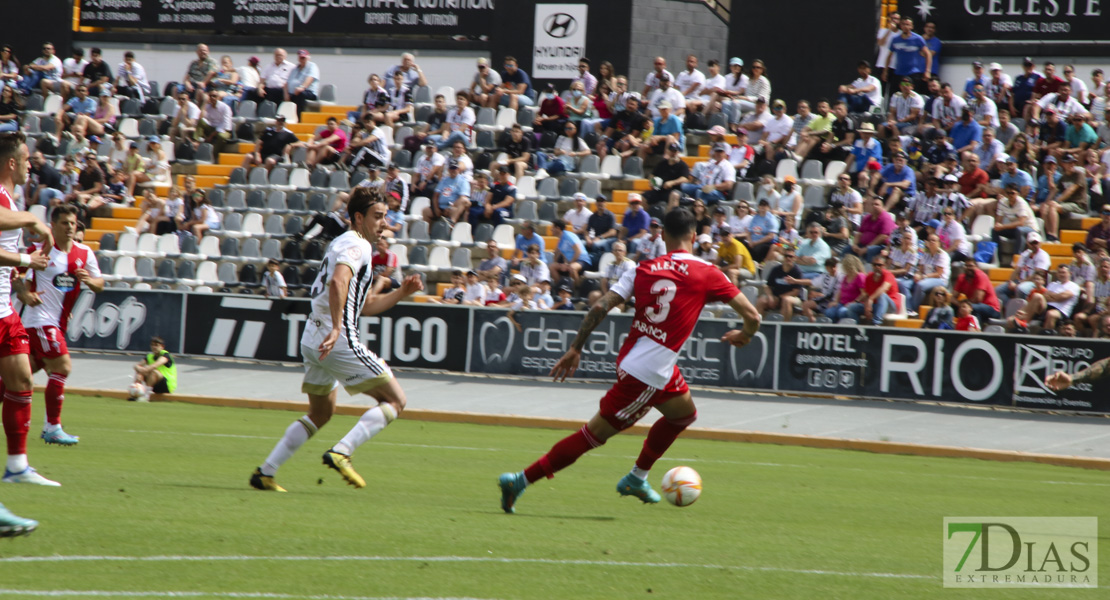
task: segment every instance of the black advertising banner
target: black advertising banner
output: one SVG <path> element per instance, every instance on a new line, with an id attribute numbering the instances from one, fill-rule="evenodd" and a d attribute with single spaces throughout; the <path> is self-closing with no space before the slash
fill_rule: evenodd
<path id="1" fill-rule="evenodd" d="M 169 351 L 175 353 L 182 352 L 181 330 L 184 311 L 184 293 L 174 293 L 107 289 L 99 294 L 86 290 L 80 294 L 73 307 L 66 333 L 66 342 L 69 347 L 77 349 L 131 351 L 148 351 L 150 338 L 156 336 L 163 338 Z"/>
<path id="2" fill-rule="evenodd" d="M 911 17 L 915 22 L 915 31 L 922 32 L 924 22 L 931 21 L 937 23 L 937 34 L 941 41 L 958 41 L 962 42 L 994 40 L 1013 42 L 1067 42 L 1105 40 L 1105 30 L 1110 23 L 1105 9 L 1110 8 L 1110 2 L 1105 7 L 1102 0 L 919 0 L 913 4 L 904 7 L 902 15 Z"/>
<path id="3" fill-rule="evenodd" d="M 1044 386 L 1044 380 L 1050 374 L 1060 370 L 1073 374 L 1096 361 L 1110 356 L 1110 342 L 1056 337 L 1021 337 L 1013 340 L 1013 405 L 1022 408 L 1049 409 L 1075 411 L 1110 412 L 1110 379 L 1104 379 L 1098 382 L 1077 384 L 1063 392 L 1053 392 Z"/>
<path id="4" fill-rule="evenodd" d="M 519 313 L 514 316 L 518 329 L 503 310 L 475 309 L 474 314 L 473 337 L 471 341 L 469 371 L 474 372 L 544 377 L 571 346 L 583 318 L 582 313 L 540 312 Z M 771 389 L 773 381 L 774 336 L 765 329 L 749 346 L 737 349 L 719 340 L 730 327 L 727 321 L 701 320 L 679 354 L 679 367 L 688 383 L 698 385 Z M 594 331 L 584 347 L 576 378 L 615 380 L 617 355 L 631 327 L 632 317 L 625 315 L 614 315 L 609 317 Z"/>
<path id="5" fill-rule="evenodd" d="M 361 33 L 374 34 L 464 35 L 475 36 L 491 34 L 489 22 L 493 15 L 494 0 L 82 0 L 80 21 L 83 26 L 115 28 L 233 30 L 282 31 L 291 33 L 332 34 Z"/>
<path id="6" fill-rule="evenodd" d="M 308 299 L 275 299 L 226 295 L 193 294 L 188 297 L 188 321 L 184 345 L 186 354 L 243 358 L 272 361 L 301 362 L 300 340 L 310 308 Z M 359 318 L 360 336 L 366 347 L 394 366 L 440 369 L 461 371 L 465 369 L 465 350 L 467 343 L 468 315 L 466 310 L 446 310 L 442 307 L 418 304 L 402 304 L 391 309 L 384 315 Z"/>

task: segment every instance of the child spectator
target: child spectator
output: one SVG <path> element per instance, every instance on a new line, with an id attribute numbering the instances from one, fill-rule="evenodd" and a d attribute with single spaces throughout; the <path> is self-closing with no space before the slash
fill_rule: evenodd
<path id="1" fill-rule="evenodd" d="M 841 279 L 837 272 L 838 259 L 831 257 L 824 262 L 825 272 L 808 279 L 809 292 L 807 300 L 802 303 L 803 315 L 812 322 L 816 322 L 815 310 L 823 314 L 837 298 Z"/>
<path id="2" fill-rule="evenodd" d="M 551 288 L 552 282 L 548 279 L 543 279 L 538 282 L 538 292 L 534 295 L 534 299 L 539 309 L 544 310 L 548 310 L 552 309 L 554 302 L 551 293 Z"/>
<path id="3" fill-rule="evenodd" d="M 465 280 L 462 271 L 456 270 L 451 273 L 451 287 L 444 291 L 443 298 L 431 298 L 430 302 L 438 304 L 461 304 L 466 294 Z"/>
<path id="4" fill-rule="evenodd" d="M 464 297 L 461 303 L 466 305 L 483 306 L 486 298 L 487 290 L 486 286 L 482 283 L 476 271 L 471 270 L 466 273 L 466 284 Z"/>
<path id="5" fill-rule="evenodd" d="M 553 308 L 553 310 L 576 310 L 572 300 L 572 295 L 573 291 L 569 285 L 561 285 L 558 292 L 559 298 L 558 303 Z"/>
<path id="6" fill-rule="evenodd" d="M 276 259 L 270 259 L 267 264 L 267 269 L 262 278 L 262 285 L 267 297 L 276 298 L 285 298 L 287 295 L 287 288 L 285 280 L 279 270 L 280 264 Z"/>
<path id="7" fill-rule="evenodd" d="M 972 303 L 966 300 L 962 300 L 958 306 L 957 319 L 955 329 L 959 331 L 981 331 L 981 327 L 978 318 L 972 312 Z"/>

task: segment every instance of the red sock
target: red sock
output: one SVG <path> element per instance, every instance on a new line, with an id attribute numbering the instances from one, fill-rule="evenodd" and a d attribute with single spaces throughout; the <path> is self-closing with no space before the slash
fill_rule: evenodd
<path id="1" fill-rule="evenodd" d="M 532 483 L 544 477 L 552 478 L 555 473 L 571 465 L 582 455 L 594 448 L 601 446 L 604 442 L 597 439 L 584 425 L 579 431 L 556 443 L 548 453 L 543 456 L 524 471 L 528 483 Z"/>
<path id="2" fill-rule="evenodd" d="M 656 421 L 651 428 L 636 463 L 637 467 L 644 470 L 650 470 L 656 461 L 664 454 L 683 431 L 696 420 L 696 413 L 681 420 L 673 421 L 664 417 Z"/>
<path id="3" fill-rule="evenodd" d="M 66 375 L 59 373 L 50 373 L 45 391 L 45 399 L 47 422 L 52 425 L 60 425 L 60 417 L 64 400 L 64 391 L 66 380 Z"/>
<path id="4" fill-rule="evenodd" d="M 7 439 L 8 455 L 17 455 L 26 454 L 26 441 L 30 426 L 32 407 L 32 392 L 29 390 L 21 392 L 7 391 L 3 394 L 2 418 L 3 426 Z"/>

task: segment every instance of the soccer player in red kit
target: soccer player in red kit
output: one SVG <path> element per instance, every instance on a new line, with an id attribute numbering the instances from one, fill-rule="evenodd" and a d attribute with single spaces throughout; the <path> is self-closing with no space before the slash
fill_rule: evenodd
<path id="1" fill-rule="evenodd" d="M 588 451 L 605 443 L 607 439 L 634 424 L 654 407 L 663 415 L 651 428 L 633 470 L 618 482 L 617 491 L 622 495 L 633 495 L 645 503 L 657 503 L 661 498 L 647 481 L 649 471 L 679 435 L 696 420 L 696 409 L 688 387 L 677 366 L 678 353 L 691 334 L 706 303 L 727 302 L 744 320 L 743 330 L 729 330 L 721 339 L 737 347 L 747 344 L 758 331 L 761 315 L 717 267 L 692 255 L 697 223 L 690 211 L 678 207 L 665 214 L 663 238 L 668 252 L 629 271 L 589 310 L 572 345 L 550 372 L 556 381 L 563 381 L 577 370 L 583 346 L 611 309 L 635 297 L 635 314 L 631 330 L 617 357 L 617 381 L 600 401 L 600 410 L 577 432 L 556 443 L 549 452 L 523 471 L 499 476 L 503 511 L 513 513 L 516 501 L 528 485 L 568 467 Z"/>
<path id="2" fill-rule="evenodd" d="M 29 212 L 18 210 L 13 197 L 15 186 L 27 183 L 29 152 L 22 132 L 0 133 L 0 370 L 2 406 L 0 412 L 7 441 L 7 462 L 2 481 L 6 483 L 29 483 L 51 486 L 61 485 L 39 475 L 28 463 L 26 452 L 26 440 L 31 418 L 32 383 L 29 357 L 29 340 L 18 315 L 13 310 L 11 304 L 11 272 L 13 267 L 20 266 L 41 270 L 47 266 L 47 257 L 39 251 L 28 254 L 19 253 L 23 228 L 29 228 L 48 248 L 53 246 L 52 231 Z"/>
<path id="3" fill-rule="evenodd" d="M 24 282 L 17 282 L 16 287 L 19 298 L 25 307 L 21 317 L 30 339 L 32 373 L 43 367 L 49 375 L 45 391 L 46 419 L 41 437 L 47 444 L 76 445 L 80 438 L 68 434 L 62 429 L 60 420 L 66 379 L 72 368 L 65 337 L 70 314 L 84 286 L 96 293 L 103 290 L 104 284 L 96 257 L 91 248 L 75 241 L 77 230 L 77 206 L 63 205 L 55 208 L 51 215 L 51 227 L 55 245 L 50 249 L 48 266 L 43 271 L 32 271 Z M 42 245 L 36 244 L 31 247 L 37 251 Z"/>

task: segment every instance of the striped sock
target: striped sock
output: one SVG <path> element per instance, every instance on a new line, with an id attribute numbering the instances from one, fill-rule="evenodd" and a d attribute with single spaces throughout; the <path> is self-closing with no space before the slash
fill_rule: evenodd
<path id="1" fill-rule="evenodd" d="M 307 415 L 290 424 L 281 440 L 277 443 L 272 451 L 260 468 L 261 473 L 266 476 L 274 476 L 277 470 L 310 438 L 318 431 L 317 427 Z"/>

